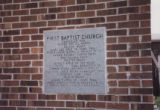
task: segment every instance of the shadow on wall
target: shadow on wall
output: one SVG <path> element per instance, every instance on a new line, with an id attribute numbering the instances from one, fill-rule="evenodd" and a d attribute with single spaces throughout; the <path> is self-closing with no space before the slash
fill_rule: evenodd
<path id="1" fill-rule="evenodd" d="M 160 96 L 160 85 L 159 80 L 160 82 L 159 78 L 160 80 L 159 75 L 160 72 L 159 69 L 160 71 L 159 67 L 160 69 L 159 64 L 160 60 L 159 57 L 160 59 L 160 41 L 154 41 L 156 42 L 152 42 L 152 51 L 154 55 L 151 56 L 154 57 L 152 61 L 152 66 L 153 80 L 153 84 L 154 90 L 153 88 L 154 96 Z M 159 61 L 158 63 L 158 58 L 159 60 Z M 157 65 L 156 63 L 157 60 Z"/>

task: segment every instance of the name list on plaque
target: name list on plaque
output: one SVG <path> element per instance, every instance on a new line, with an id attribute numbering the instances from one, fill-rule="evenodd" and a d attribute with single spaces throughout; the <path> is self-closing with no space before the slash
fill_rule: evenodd
<path id="1" fill-rule="evenodd" d="M 86 29 L 64 30 L 45 31 L 44 34 L 45 39 L 44 56 L 44 89 L 45 93 L 64 93 L 69 94 L 67 93 L 84 94 L 105 93 L 106 89 L 106 80 L 105 82 L 106 76 L 106 62 L 105 58 L 106 54 L 106 50 L 105 46 L 106 36 L 105 28 L 90 28 Z"/>

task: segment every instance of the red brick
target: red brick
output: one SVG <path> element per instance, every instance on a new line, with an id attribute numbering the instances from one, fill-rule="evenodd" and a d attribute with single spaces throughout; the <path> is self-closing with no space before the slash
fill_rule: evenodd
<path id="1" fill-rule="evenodd" d="M 21 7 L 22 9 L 27 8 L 37 8 L 38 6 L 38 4 L 36 3 L 25 3 L 27 4 L 22 4 Z"/>
<path id="2" fill-rule="evenodd" d="M 127 22 L 120 22 L 118 25 L 119 28 L 130 28 L 139 27 L 139 22 L 137 21 L 131 21 Z"/>
<path id="3" fill-rule="evenodd" d="M 105 8 L 105 4 L 101 3 L 103 4 L 91 4 L 87 5 L 87 10 L 91 10 L 100 9 L 104 9 Z"/>
<path id="4" fill-rule="evenodd" d="M 4 100 L 1 100 L 0 102 L 0 106 L 8 106 L 8 101 Z"/>
<path id="5" fill-rule="evenodd" d="M 12 0 L 1 0 L 0 3 L 1 4 L 13 3 L 12 2 Z"/>
<path id="6" fill-rule="evenodd" d="M 110 88 L 109 90 L 109 94 L 128 94 L 128 88 Z"/>
<path id="7" fill-rule="evenodd" d="M 142 6 L 141 9 L 141 13 L 145 13 L 150 12 L 150 6 Z"/>
<path id="8" fill-rule="evenodd" d="M 29 49 L 27 48 L 23 49 L 14 49 L 11 51 L 15 54 L 24 54 L 29 53 Z"/>
<path id="9" fill-rule="evenodd" d="M 30 13 L 33 14 L 43 14 L 47 13 L 47 9 L 45 8 L 41 8 L 43 9 L 32 9 Z"/>
<path id="10" fill-rule="evenodd" d="M 140 87 L 140 81 L 136 80 L 132 80 L 126 81 L 128 80 L 122 80 L 124 81 L 119 81 L 119 87 Z"/>
<path id="11" fill-rule="evenodd" d="M 18 94 L 2 94 L 2 99 L 18 99 Z"/>
<path id="12" fill-rule="evenodd" d="M 118 97 L 113 95 L 98 95 L 98 101 L 117 101 L 118 99 Z"/>
<path id="13" fill-rule="evenodd" d="M 121 51 L 123 52 L 119 52 L 118 55 L 120 57 L 134 57 L 139 56 L 139 51 Z"/>
<path id="14" fill-rule="evenodd" d="M 28 74 L 14 74 L 13 78 L 16 79 L 25 80 L 29 80 L 30 79 L 30 75 Z"/>
<path id="15" fill-rule="evenodd" d="M 143 96 L 143 102 L 153 102 L 154 99 L 153 96 Z"/>
<path id="16" fill-rule="evenodd" d="M 124 29 L 122 30 L 115 30 L 107 31 L 108 36 L 113 36 L 122 35 L 126 35 L 127 33 L 128 32 Z"/>
<path id="17" fill-rule="evenodd" d="M 8 31 L 3 31 L 3 34 L 6 35 L 19 35 L 20 33 L 20 31 L 18 30 L 6 30 Z"/>
<path id="18" fill-rule="evenodd" d="M 56 99 L 56 95 L 51 95 L 39 94 L 38 97 L 38 99 L 43 100 L 55 100 Z"/>
<path id="19" fill-rule="evenodd" d="M 48 26 L 61 26 L 66 24 L 65 20 L 58 20 L 54 21 L 48 21 Z"/>
<path id="20" fill-rule="evenodd" d="M 151 33 L 151 29 L 149 28 L 143 28 L 139 29 L 131 29 L 129 30 L 129 34 L 132 35 L 145 34 L 150 34 Z"/>
<path id="21" fill-rule="evenodd" d="M 152 77 L 152 73 L 131 73 L 130 78 L 131 79 L 150 79 Z"/>
<path id="22" fill-rule="evenodd" d="M 22 73 L 37 73 L 38 72 L 38 68 L 22 68 Z"/>
<path id="23" fill-rule="evenodd" d="M 116 2 L 111 2 L 107 3 L 107 8 L 111 8 L 122 7 L 127 6 L 127 1 L 120 1 Z"/>
<path id="24" fill-rule="evenodd" d="M 133 49 L 131 50 L 136 49 L 147 49 L 151 48 L 151 44 L 149 43 L 133 43 L 135 44 L 130 44 L 130 49 Z"/>
<path id="25" fill-rule="evenodd" d="M 36 110 L 34 108 L 26 107 L 28 108 L 24 107 L 18 107 L 18 109 L 16 110 Z"/>
<path id="26" fill-rule="evenodd" d="M 143 0 L 137 1 L 133 0 L 129 0 L 129 5 L 132 6 L 145 5 L 150 4 L 151 1 L 149 0 Z"/>
<path id="27" fill-rule="evenodd" d="M 28 23 L 15 23 L 11 25 L 13 26 L 11 27 L 16 28 L 27 28 L 29 26 Z"/>
<path id="28" fill-rule="evenodd" d="M 37 95 L 35 94 L 20 94 L 20 99 L 26 99 L 24 100 L 31 99 L 36 100 L 37 99 Z"/>
<path id="29" fill-rule="evenodd" d="M 71 6 L 67 7 L 67 11 L 80 11 L 85 10 L 85 5 L 77 5 L 75 6 Z"/>
<path id="30" fill-rule="evenodd" d="M 75 0 L 62 0 L 58 1 L 58 6 L 65 6 L 68 5 L 66 6 L 70 5 L 74 5 L 75 4 Z"/>
<path id="31" fill-rule="evenodd" d="M 16 107 L 0 107 L 1 110 L 16 110 Z"/>
<path id="32" fill-rule="evenodd" d="M 117 38 L 115 37 L 110 37 L 108 38 L 107 39 L 107 43 L 116 43 L 117 42 Z"/>
<path id="33" fill-rule="evenodd" d="M 97 11 L 97 15 L 99 16 L 110 15 L 115 15 L 116 13 L 116 9 L 111 9 L 109 10 L 101 10 Z"/>
<path id="34" fill-rule="evenodd" d="M 107 50 L 126 50 L 127 48 L 126 44 L 113 44 L 115 45 L 111 44 L 113 45 L 107 45 Z"/>
<path id="35" fill-rule="evenodd" d="M 152 87 L 153 85 L 153 81 L 151 80 L 142 80 L 142 86 L 145 87 Z"/>
<path id="36" fill-rule="evenodd" d="M 43 53 L 43 48 L 32 48 L 31 51 L 33 53 Z"/>
<path id="37" fill-rule="evenodd" d="M 38 29 L 23 29 L 22 32 L 22 34 L 34 34 L 38 33 Z"/>
<path id="38" fill-rule="evenodd" d="M 130 64 L 143 64 L 152 63 L 152 59 L 150 58 L 130 58 L 129 61 Z"/>
<path id="39" fill-rule="evenodd" d="M 11 29 L 11 26 L 13 25 L 9 24 L 0 24 L 0 28 L 3 29 Z"/>
<path id="40" fill-rule="evenodd" d="M 11 75 L 7 75 L 1 74 L 0 76 L 0 80 L 11 79 L 12 76 Z"/>
<path id="41" fill-rule="evenodd" d="M 32 66 L 43 66 L 43 62 L 41 61 L 32 61 Z"/>
<path id="42" fill-rule="evenodd" d="M 32 80 L 42 80 L 43 79 L 43 75 L 41 74 L 33 74 L 32 76 Z"/>
<path id="43" fill-rule="evenodd" d="M 26 87 L 12 87 L 11 90 L 12 93 L 24 93 L 28 92 L 28 88 Z"/>
<path id="44" fill-rule="evenodd" d="M 45 108 L 37 108 L 38 110 L 55 110 L 54 108 L 47 108 L 45 107 Z M 68 110 L 68 109 L 63 108 L 61 109 L 61 108 L 57 108 L 56 110 Z M 69 110 L 70 110 L 70 109 Z"/>
<path id="45" fill-rule="evenodd" d="M 5 73 L 20 73 L 20 70 L 22 69 L 18 68 L 4 68 L 3 71 Z"/>
<path id="46" fill-rule="evenodd" d="M 75 17 L 75 13 L 61 13 L 59 14 L 58 15 L 58 19 L 73 18 Z"/>
<path id="47" fill-rule="evenodd" d="M 14 62 L 14 66 L 19 67 L 28 66 L 32 63 L 29 61 L 22 61 L 20 62 Z"/>
<path id="48" fill-rule="evenodd" d="M 140 71 L 140 66 L 138 65 L 133 65 L 129 66 L 119 66 L 119 72 L 123 72 L 132 71 Z"/>
<path id="49" fill-rule="evenodd" d="M 107 103 L 107 109 L 116 109 L 125 110 L 129 110 L 129 104 L 117 103 Z"/>
<path id="50" fill-rule="evenodd" d="M 94 3 L 96 1 L 94 0 L 77 0 L 77 4 L 83 4 L 90 3 Z"/>
<path id="51" fill-rule="evenodd" d="M 38 20 L 51 20 L 56 19 L 56 14 L 46 14 L 44 15 L 40 15 L 38 16 Z"/>
<path id="52" fill-rule="evenodd" d="M 69 19 L 68 21 L 67 19 L 67 24 L 70 25 L 83 24 L 85 22 L 84 19 Z"/>
<path id="53" fill-rule="evenodd" d="M 105 22 L 105 18 L 103 17 L 97 17 L 93 18 L 87 18 L 86 22 L 89 23 L 101 23 Z"/>
<path id="54" fill-rule="evenodd" d="M 106 106 L 105 102 L 87 102 L 86 105 L 86 107 L 95 108 L 106 108 Z"/>
<path id="55" fill-rule="evenodd" d="M 65 12 L 66 10 L 66 8 L 64 7 L 58 7 L 54 8 L 49 8 L 49 13 L 56 13 Z"/>
<path id="56" fill-rule="evenodd" d="M 42 22 L 32 22 L 30 23 L 30 27 L 42 27 L 46 26 L 47 23 L 44 21 L 40 21 Z"/>
<path id="57" fill-rule="evenodd" d="M 19 86 L 19 81 L 3 81 L 3 86 Z"/>
<path id="58" fill-rule="evenodd" d="M 11 41 L 11 37 L 0 37 L 0 42 L 10 42 Z"/>
<path id="59" fill-rule="evenodd" d="M 0 49 L 0 54 L 10 54 L 11 53 L 11 49 Z"/>
<path id="60" fill-rule="evenodd" d="M 113 73 L 115 74 L 111 73 L 113 74 L 108 74 L 108 79 L 126 79 L 127 78 L 127 74 L 125 73 Z"/>
<path id="61" fill-rule="evenodd" d="M 120 64 L 126 64 L 126 59 L 108 59 L 107 62 L 107 64 L 111 65 Z"/>
<path id="62" fill-rule="evenodd" d="M 28 104 L 30 106 L 45 106 L 45 101 L 29 101 Z"/>
<path id="63" fill-rule="evenodd" d="M 42 88 L 35 87 L 31 87 L 30 89 L 29 87 L 29 92 L 34 93 L 42 93 Z"/>
<path id="64" fill-rule="evenodd" d="M 119 21 L 126 21 L 127 17 L 126 15 L 120 15 L 116 16 L 111 16 L 107 17 L 107 21 L 112 21 L 110 22 Z"/>
<path id="65" fill-rule="evenodd" d="M 153 105 L 154 104 L 132 104 L 131 107 L 132 110 L 154 110 Z M 142 1 L 143 1 L 144 0 L 142 0 Z"/>
<path id="66" fill-rule="evenodd" d="M 151 51 L 149 50 L 142 50 L 141 52 L 141 56 L 151 56 Z"/>
<path id="67" fill-rule="evenodd" d="M 117 81 L 110 81 L 112 80 L 108 81 L 108 86 L 111 87 L 117 87 L 118 84 Z"/>
<path id="68" fill-rule="evenodd" d="M 143 20 L 150 19 L 150 14 L 146 13 L 142 14 L 130 14 L 129 16 L 129 20 Z"/>
<path id="69" fill-rule="evenodd" d="M 56 110 L 73 110 L 75 109 L 69 108 L 65 108 L 67 107 L 63 108 L 56 108 Z M 81 109 L 76 109 L 79 110 L 83 110 Z M 87 109 L 82 109 L 85 110 Z M 48 110 L 48 109 L 47 108 L 47 110 Z M 50 110 L 50 109 L 49 108 L 49 110 Z"/>
<path id="70" fill-rule="evenodd" d="M 0 92 L 3 93 L 9 93 L 9 88 L 7 87 L 0 87 Z"/>
<path id="71" fill-rule="evenodd" d="M 39 3 L 40 7 L 52 7 L 56 6 L 56 1 L 44 1 L 46 2 L 41 2 Z"/>
<path id="72" fill-rule="evenodd" d="M 22 42 L 21 45 L 21 47 L 34 47 L 38 46 L 38 42 Z"/>
<path id="73" fill-rule="evenodd" d="M 118 11 L 119 14 L 134 13 L 138 13 L 139 9 L 138 7 L 128 7 L 126 8 L 119 8 Z"/>
<path id="74" fill-rule="evenodd" d="M 151 26 L 151 22 L 148 20 L 146 21 L 141 21 L 141 27 L 150 27 Z"/>
<path id="75" fill-rule="evenodd" d="M 130 89 L 131 93 L 132 94 L 152 94 L 153 92 L 152 88 L 132 88 Z"/>
<path id="76" fill-rule="evenodd" d="M 38 81 L 22 81 L 20 82 L 21 86 L 38 86 Z"/>
<path id="77" fill-rule="evenodd" d="M 73 94 L 60 94 L 57 96 L 58 100 L 75 100 L 76 98 L 77 97 Z"/>
<path id="78" fill-rule="evenodd" d="M 115 52 L 107 52 L 107 57 L 116 57 L 117 55 L 117 53 Z"/>
<path id="79" fill-rule="evenodd" d="M 20 5 L 18 4 L 12 4 L 8 5 L 4 5 L 4 9 L 7 10 L 16 10 L 20 8 Z"/>
<path id="80" fill-rule="evenodd" d="M 96 100 L 96 95 L 78 95 L 77 98 L 77 100 Z"/>
<path id="81" fill-rule="evenodd" d="M 37 16 L 22 16 L 21 19 L 21 21 L 36 21 L 37 20 Z"/>
<path id="82" fill-rule="evenodd" d="M 7 16 L 11 16 L 11 11 L 1 11 L 0 14 L 0 16 L 4 16 L 2 17 Z"/>
<path id="83" fill-rule="evenodd" d="M 13 3 L 20 3 L 29 2 L 29 0 L 13 0 Z"/>
<path id="84" fill-rule="evenodd" d="M 9 105 L 12 106 L 26 106 L 26 101 L 15 100 L 11 100 L 10 102 L 9 100 Z"/>
<path id="85" fill-rule="evenodd" d="M 3 58 L 6 60 L 20 60 L 20 55 L 7 55 Z"/>
<path id="86" fill-rule="evenodd" d="M 47 106 L 51 106 L 50 107 L 52 106 L 53 107 L 64 107 L 65 106 L 63 101 L 47 101 Z"/>
<path id="87" fill-rule="evenodd" d="M 80 101 L 75 102 L 71 101 L 67 101 L 69 102 L 66 102 L 66 106 L 69 107 L 84 107 L 85 105 L 85 103 L 83 102 L 78 102 Z"/>
<path id="88" fill-rule="evenodd" d="M 77 12 L 77 17 L 88 17 L 95 16 L 95 11 L 87 11 L 83 12 Z"/>
<path id="89" fill-rule="evenodd" d="M 12 66 L 12 62 L 0 62 L 0 67 L 11 67 Z"/>
<path id="90" fill-rule="evenodd" d="M 152 71 L 152 65 L 142 65 L 142 71 Z"/>
<path id="91" fill-rule="evenodd" d="M 108 66 L 107 69 L 108 72 L 117 72 L 117 71 L 116 67 L 112 66 Z"/>

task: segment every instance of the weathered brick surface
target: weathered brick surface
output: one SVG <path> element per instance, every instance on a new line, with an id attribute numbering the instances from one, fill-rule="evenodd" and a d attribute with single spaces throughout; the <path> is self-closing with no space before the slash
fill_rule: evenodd
<path id="1" fill-rule="evenodd" d="M 150 18 L 150 0 L 76 0 L 0 0 L 0 75 L 0 110 L 96 110 L 100 109 L 107 110 L 153 110 L 152 81 L 152 64 L 151 53 Z M 107 32 L 106 45 L 107 52 L 106 53 L 106 66 L 107 70 L 106 77 L 107 81 L 106 84 L 107 90 L 105 94 L 45 94 L 43 91 L 43 69 L 44 39 L 43 32 L 47 30 L 77 29 L 88 28 L 95 28 L 97 27 L 105 27 Z"/>

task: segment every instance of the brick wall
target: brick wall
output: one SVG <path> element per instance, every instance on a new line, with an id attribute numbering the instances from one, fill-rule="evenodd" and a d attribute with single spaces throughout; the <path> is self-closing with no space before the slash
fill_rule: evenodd
<path id="1" fill-rule="evenodd" d="M 153 110 L 152 81 L 152 61 L 150 53 L 151 47 L 150 40 L 150 0 L 0 0 L 0 75 L 0 110 L 104 110 Z M 43 86 L 43 40 L 44 42 L 43 33 L 46 30 L 75 29 L 84 28 L 94 28 L 97 27 L 106 27 L 107 35 L 107 67 L 108 71 L 107 78 L 109 91 L 105 94 L 90 94 L 86 95 L 78 94 L 44 94 L 42 90 Z"/>

